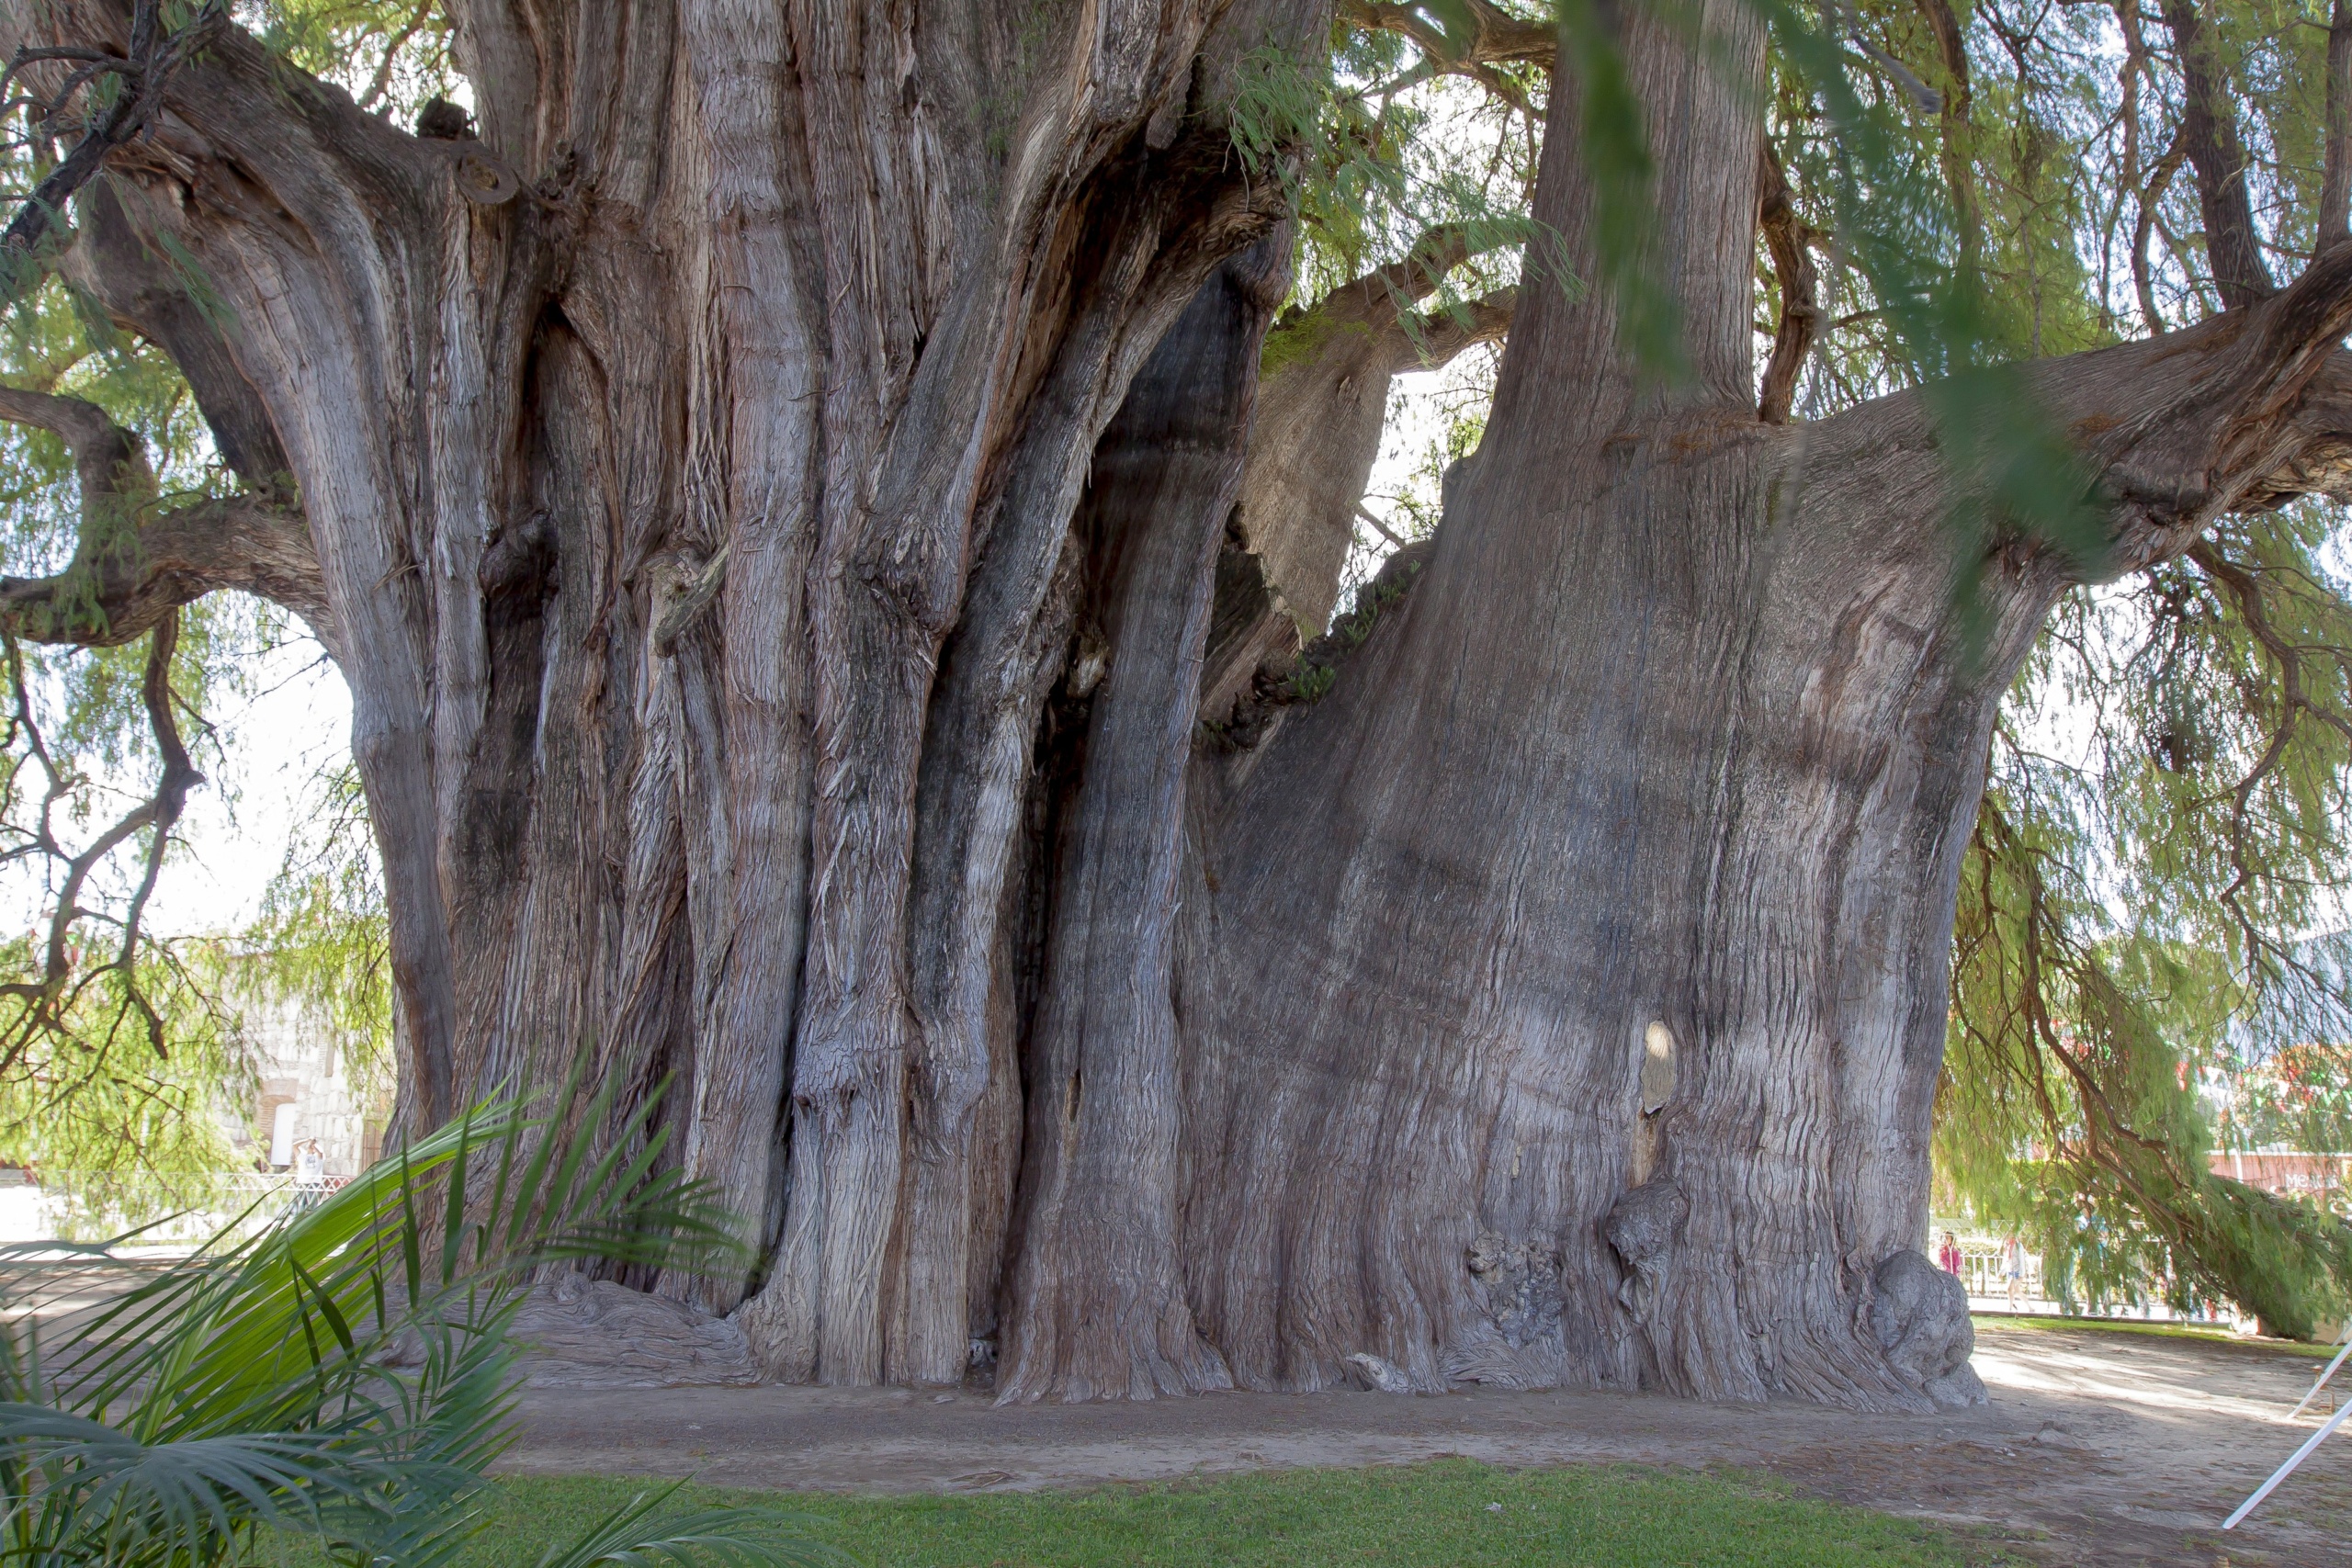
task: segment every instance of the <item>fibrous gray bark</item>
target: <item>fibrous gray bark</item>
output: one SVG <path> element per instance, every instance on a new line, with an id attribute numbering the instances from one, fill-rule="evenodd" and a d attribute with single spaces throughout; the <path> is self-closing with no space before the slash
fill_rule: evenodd
<path id="1" fill-rule="evenodd" d="M 1255 71 L 1322 36 L 1317 5 L 1148 0 L 1045 8 L 479 3 L 456 8 L 480 133 L 411 137 L 223 28 L 79 207 L 73 268 L 107 309 L 176 356 L 251 496 L 246 512 L 149 520 L 151 549 L 84 583 L 128 615 L 236 583 L 312 614 L 354 689 L 355 747 L 386 862 L 406 1127 L 427 1127 L 503 1080 L 551 1084 L 583 1040 L 628 1100 L 670 1076 L 677 1158 L 726 1190 L 763 1257 L 751 1278 L 654 1283 L 733 1312 L 769 1376 L 950 1382 L 995 1354 L 1006 1397 L 1144 1396 L 1222 1385 L 1600 1383 L 1911 1408 L 1968 1393 L 1949 1314 L 1900 1260 L 1919 1236 L 1954 890 L 1996 701 L 2051 600 L 2083 569 L 2041 542 L 1947 531 L 1953 483 L 1927 399 L 1905 393 L 1820 423 L 1789 423 L 1785 376 L 1758 402 L 1750 345 L 1762 40 L 1747 6 L 1702 4 L 1699 37 L 1635 12 L 1622 40 L 1665 182 L 1649 270 L 1679 297 L 1693 378 L 1665 388 L 1634 366 L 1606 288 L 1566 290 L 1556 266 L 1599 276 L 1571 79 L 1555 87 L 1534 217 L 1562 245 L 1510 301 L 1403 330 L 1440 257 L 1335 300 L 1313 351 L 1258 372 L 1282 269 L 1283 182 L 1234 153 L 1226 117 Z M 2119 569 L 2180 552 L 2219 512 L 2345 486 L 2352 457 L 2352 248 L 2338 243 L 2284 291 L 2167 339 L 2033 367 L 2030 383 L 2099 477 Z M 1445 521 L 1347 622 L 1324 671 L 1221 726 L 1256 666 L 1327 615 L 1386 383 L 1447 330 L 1490 334 L 1515 305 L 1486 441 L 1449 483 Z M 129 13 L 111 0 L 0 7 L 15 41 L 116 39 Z M 1485 10 L 1467 69 L 1543 53 Z M 1981 648 L 1953 604 L 1962 577 L 1982 575 L 1992 630 Z"/>

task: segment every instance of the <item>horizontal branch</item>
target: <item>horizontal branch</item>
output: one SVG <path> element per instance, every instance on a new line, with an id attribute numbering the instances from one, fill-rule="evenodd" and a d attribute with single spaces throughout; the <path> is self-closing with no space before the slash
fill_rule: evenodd
<path id="1" fill-rule="evenodd" d="M 1365 30 L 1392 32 L 1409 39 L 1423 51 L 1435 73 L 1464 74 L 1484 81 L 1496 64 L 1525 63 L 1551 69 L 1557 53 L 1557 28 L 1552 23 L 1520 19 L 1488 0 L 1457 0 L 1456 12 L 1471 23 L 1467 37 L 1451 36 L 1430 22 L 1419 5 L 1382 3 L 1378 0 L 1340 0 L 1337 16 L 1342 23 Z"/>
<path id="2" fill-rule="evenodd" d="M 1404 259 L 1375 269 L 1332 290 L 1317 308 L 1351 291 L 1362 296 L 1367 309 L 1375 311 L 1388 299 L 1418 300 L 1434 290 L 1452 269 L 1498 245 L 1476 246 L 1463 224 L 1446 224 L 1431 228 L 1419 236 Z"/>
<path id="3" fill-rule="evenodd" d="M 323 582 L 306 523 L 297 512 L 256 496 L 206 497 L 174 505 L 161 499 L 139 440 L 95 405 L 81 400 L 14 389 L 0 389 L 0 419 L 46 430 L 63 439 L 74 457 L 81 491 L 81 516 L 73 561 L 60 573 L 38 578 L 0 577 L 0 630 L 37 642 L 119 647 L 159 626 L 177 608 L 219 589 L 251 592 L 297 612 L 324 637 L 330 628 Z"/>
<path id="4" fill-rule="evenodd" d="M 2041 373 L 2101 469 L 2103 489 L 2119 505 L 2115 569 L 2130 570 L 2177 555 L 2222 513 L 2264 511 L 2312 493 L 2352 501 L 2352 354 L 2341 345 L 2352 324 L 2352 243 L 2339 243 L 2313 261 L 2289 288 L 2250 307 L 2230 310 L 2178 333 L 2055 362 Z"/>
<path id="5" fill-rule="evenodd" d="M 2220 313 L 2184 330 L 2133 343 L 2037 361 L 2021 367 L 2023 388 L 1987 385 L 1978 396 L 2032 399 L 2031 423 L 2062 434 L 2077 460 L 2089 500 L 2105 514 L 2103 559 L 2065 563 L 2064 576 L 2114 578 L 2178 558 L 2223 514 L 2262 512 L 2309 495 L 2352 502 L 2352 352 L 2340 345 L 2352 325 L 2352 242 L 2323 254 L 2290 288 L 2256 305 Z M 1879 399 L 1808 427 L 1807 466 L 1880 497 L 1928 497 L 1936 513 L 1948 510 L 1952 477 L 1936 389 L 1921 388 Z"/>
<path id="6" fill-rule="evenodd" d="M 1518 289 L 1505 287 L 1453 309 L 1434 310 L 1399 321 L 1394 333 L 1396 343 L 1389 364 L 1392 374 L 1440 368 L 1473 346 L 1501 342 L 1508 334 L 1516 310 Z"/>
<path id="7" fill-rule="evenodd" d="M 1462 225 L 1446 223 L 1423 231 L 1402 259 L 1374 269 L 1331 288 L 1311 304 L 1293 308 L 1273 329 L 1278 335 L 1302 332 L 1322 338 L 1343 327 L 1369 328 L 1378 334 L 1443 335 L 1452 310 L 1416 313 L 1419 302 L 1437 291 L 1446 276 L 1462 264 L 1511 243 L 1498 236 L 1482 244 Z M 1401 363 L 1397 370 L 1430 367 L 1475 342 L 1497 340 L 1508 326 L 1517 290 L 1503 288 L 1463 307 L 1469 318 L 1486 324 L 1431 364 Z"/>
<path id="8" fill-rule="evenodd" d="M 32 641 L 108 648 L 134 640 L 180 607 L 214 592 L 230 588 L 254 593 L 300 614 L 324 639 L 332 640 L 323 584 L 307 526 L 300 514 L 249 497 L 200 500 L 162 512 L 139 525 L 119 547 L 81 555 L 64 572 L 39 578 L 0 576 L 0 629 Z"/>
<path id="9" fill-rule="evenodd" d="M 74 457 L 85 515 L 96 498 L 129 496 L 152 497 L 155 484 L 140 441 L 96 405 L 81 400 L 10 388 L 0 388 L 0 420 L 49 431 L 64 441 Z"/>

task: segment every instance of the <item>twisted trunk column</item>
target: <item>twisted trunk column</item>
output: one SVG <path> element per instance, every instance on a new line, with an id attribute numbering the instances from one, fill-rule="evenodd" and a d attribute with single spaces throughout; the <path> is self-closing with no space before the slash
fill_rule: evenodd
<path id="1" fill-rule="evenodd" d="M 1230 1386 L 1222 1360 L 1197 1335 L 1184 1292 L 1178 1213 L 1182 1119 L 1172 971 L 1182 805 L 1217 550 L 1236 499 L 1262 336 L 1286 284 L 1286 241 L 1265 241 L 1211 276 L 1138 374 L 1100 445 L 1078 536 L 1088 542 L 1110 664 L 1092 697 L 1076 797 L 1065 807 L 1043 993 L 1027 1077 L 1028 1128 L 1000 1400 L 1150 1396 Z"/>
<path id="2" fill-rule="evenodd" d="M 941 148 L 992 114 L 1001 85 L 977 73 L 956 28 L 981 33 L 1000 24 L 985 11 L 918 29 L 904 15 L 865 19 L 863 38 L 812 16 L 797 17 L 817 240 L 829 282 L 862 310 L 827 312 L 823 495 L 808 584 L 812 772 L 807 935 L 794 1049 L 787 1201 L 777 1257 L 742 1320 L 774 1374 L 841 1382 L 960 1376 L 971 1293 L 970 1117 L 988 1076 L 988 969 L 1008 846 L 1007 716 L 1027 713 L 1057 559 L 1087 457 L 1148 344 L 1219 258 L 1265 232 L 1277 192 L 1238 180 L 1215 110 L 1186 114 L 1203 74 L 1246 46 L 1204 33 L 1238 15 L 1175 0 L 1145 16 L 1098 18 L 1100 37 L 1065 39 L 1084 59 L 1035 58 L 1001 168 L 972 168 L 945 256 L 921 249 Z M 943 660 L 974 654 L 983 673 L 961 686 L 939 683 Z M 960 111 L 948 115 L 903 83 L 930 80 Z M 1136 27 L 1161 34 L 1157 49 L 1135 55 Z M 893 203 L 880 220 L 864 206 L 870 197 Z"/>

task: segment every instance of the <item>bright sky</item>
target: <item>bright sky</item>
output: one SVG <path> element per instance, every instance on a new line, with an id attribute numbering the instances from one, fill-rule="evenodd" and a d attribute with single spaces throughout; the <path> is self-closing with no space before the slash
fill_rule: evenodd
<path id="1" fill-rule="evenodd" d="M 191 795 L 180 825 L 182 856 L 166 867 L 150 908 L 150 930 L 160 937 L 237 929 L 258 916 L 263 893 L 283 860 L 299 813 L 317 799 L 311 784 L 322 770 L 338 767 L 349 750 L 350 703 L 346 685 L 316 642 L 303 637 L 264 654 L 249 701 L 227 697 L 208 716 L 232 739 L 224 765 L 207 758 L 208 782 Z"/>

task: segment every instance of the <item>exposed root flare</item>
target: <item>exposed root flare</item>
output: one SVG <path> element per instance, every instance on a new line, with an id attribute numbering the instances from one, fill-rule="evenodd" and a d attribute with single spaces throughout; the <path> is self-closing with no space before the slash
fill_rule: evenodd
<path id="1" fill-rule="evenodd" d="M 1958 1278 L 1939 1269 L 1916 1251 L 1905 1249 L 1892 1254 L 1874 1269 L 1865 1313 L 1870 1334 L 1885 1353 L 1888 1366 L 1909 1386 L 1926 1393 L 1939 1407 L 1954 1408 L 1984 1404 L 1988 1398 L 1984 1385 L 1969 1363 L 1974 1342 L 1965 1289 Z"/>

